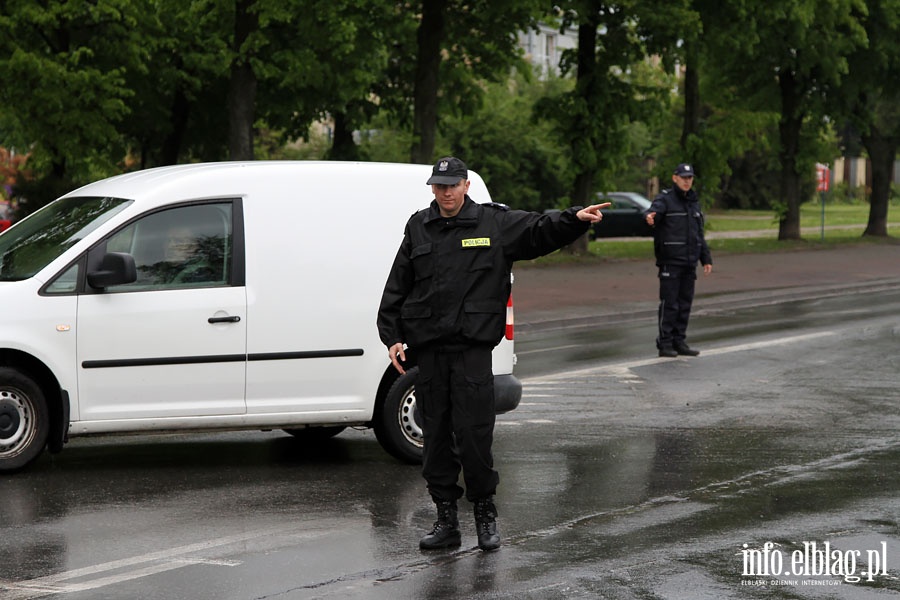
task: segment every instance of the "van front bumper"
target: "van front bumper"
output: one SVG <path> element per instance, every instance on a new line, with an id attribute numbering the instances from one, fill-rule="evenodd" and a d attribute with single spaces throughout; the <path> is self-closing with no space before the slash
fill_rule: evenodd
<path id="1" fill-rule="evenodd" d="M 522 391 L 522 385 L 520 380 L 510 373 L 505 375 L 496 375 L 494 378 L 494 390 L 495 412 L 498 414 L 508 412 L 513 410 L 518 406 L 521 399 Z"/>

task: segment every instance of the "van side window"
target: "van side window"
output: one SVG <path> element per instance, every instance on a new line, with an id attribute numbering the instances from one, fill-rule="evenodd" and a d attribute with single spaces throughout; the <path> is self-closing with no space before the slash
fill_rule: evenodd
<path id="1" fill-rule="evenodd" d="M 220 203 L 184 206 L 150 214 L 117 232 L 107 240 L 106 251 L 111 252 L 125 252 L 134 256 L 138 279 L 133 283 L 109 287 L 106 292 L 173 289 L 230 285 L 232 254 L 232 240 L 231 203 Z"/>
<path id="2" fill-rule="evenodd" d="M 45 289 L 45 294 L 70 294 L 76 292 L 80 268 L 77 262 L 54 279 Z"/>

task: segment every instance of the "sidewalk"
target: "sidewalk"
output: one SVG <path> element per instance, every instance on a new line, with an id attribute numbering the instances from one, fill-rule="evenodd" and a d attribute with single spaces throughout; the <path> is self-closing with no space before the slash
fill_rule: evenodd
<path id="1" fill-rule="evenodd" d="M 802 250 L 762 254 L 713 255 L 714 267 L 712 275 L 703 276 L 699 268 L 694 310 L 726 303 L 746 303 L 755 304 L 900 287 L 900 244 L 863 244 L 831 249 Z M 655 314 L 658 300 L 657 267 L 650 261 L 607 261 L 589 265 L 557 266 L 537 266 L 526 263 L 515 264 L 513 293 L 516 327 L 526 329 L 550 326 L 563 321 L 583 320 L 613 315 L 619 316 Z"/>

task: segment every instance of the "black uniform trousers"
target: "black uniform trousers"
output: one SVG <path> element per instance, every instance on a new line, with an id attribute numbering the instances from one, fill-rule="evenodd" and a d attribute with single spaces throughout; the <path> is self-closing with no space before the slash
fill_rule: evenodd
<path id="1" fill-rule="evenodd" d="M 423 475 L 432 498 L 436 501 L 455 501 L 463 495 L 463 489 L 457 484 L 461 469 L 466 487 L 465 494 L 470 501 L 493 496 L 499 481 L 499 475 L 493 468 L 492 446 L 495 415 L 491 348 L 487 346 L 471 346 L 460 349 L 444 350 L 429 349 L 420 351 L 418 359 L 419 375 L 416 385 L 417 403 L 423 419 L 424 448 L 423 453 Z"/>
<path id="2" fill-rule="evenodd" d="M 669 266 L 665 265 L 659 268 L 659 279 L 660 283 L 659 294 L 658 327 L 657 348 L 668 347 L 685 342 L 687 329 L 694 295 L 696 278 L 696 267 Z"/>

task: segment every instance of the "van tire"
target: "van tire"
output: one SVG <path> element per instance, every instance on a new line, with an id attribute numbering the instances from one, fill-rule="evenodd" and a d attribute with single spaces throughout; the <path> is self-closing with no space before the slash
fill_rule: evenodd
<path id="1" fill-rule="evenodd" d="M 38 457 L 46 445 L 49 431 L 49 416 L 45 396 L 39 385 L 30 377 L 15 368 L 0 367 L 0 472 L 14 471 L 23 468 Z"/>
<path id="2" fill-rule="evenodd" d="M 386 451 L 399 460 L 412 464 L 421 464 L 423 441 L 421 415 L 417 409 L 415 387 L 419 371 L 418 367 L 412 367 L 395 380 L 389 389 L 373 423 L 376 438 Z"/>

